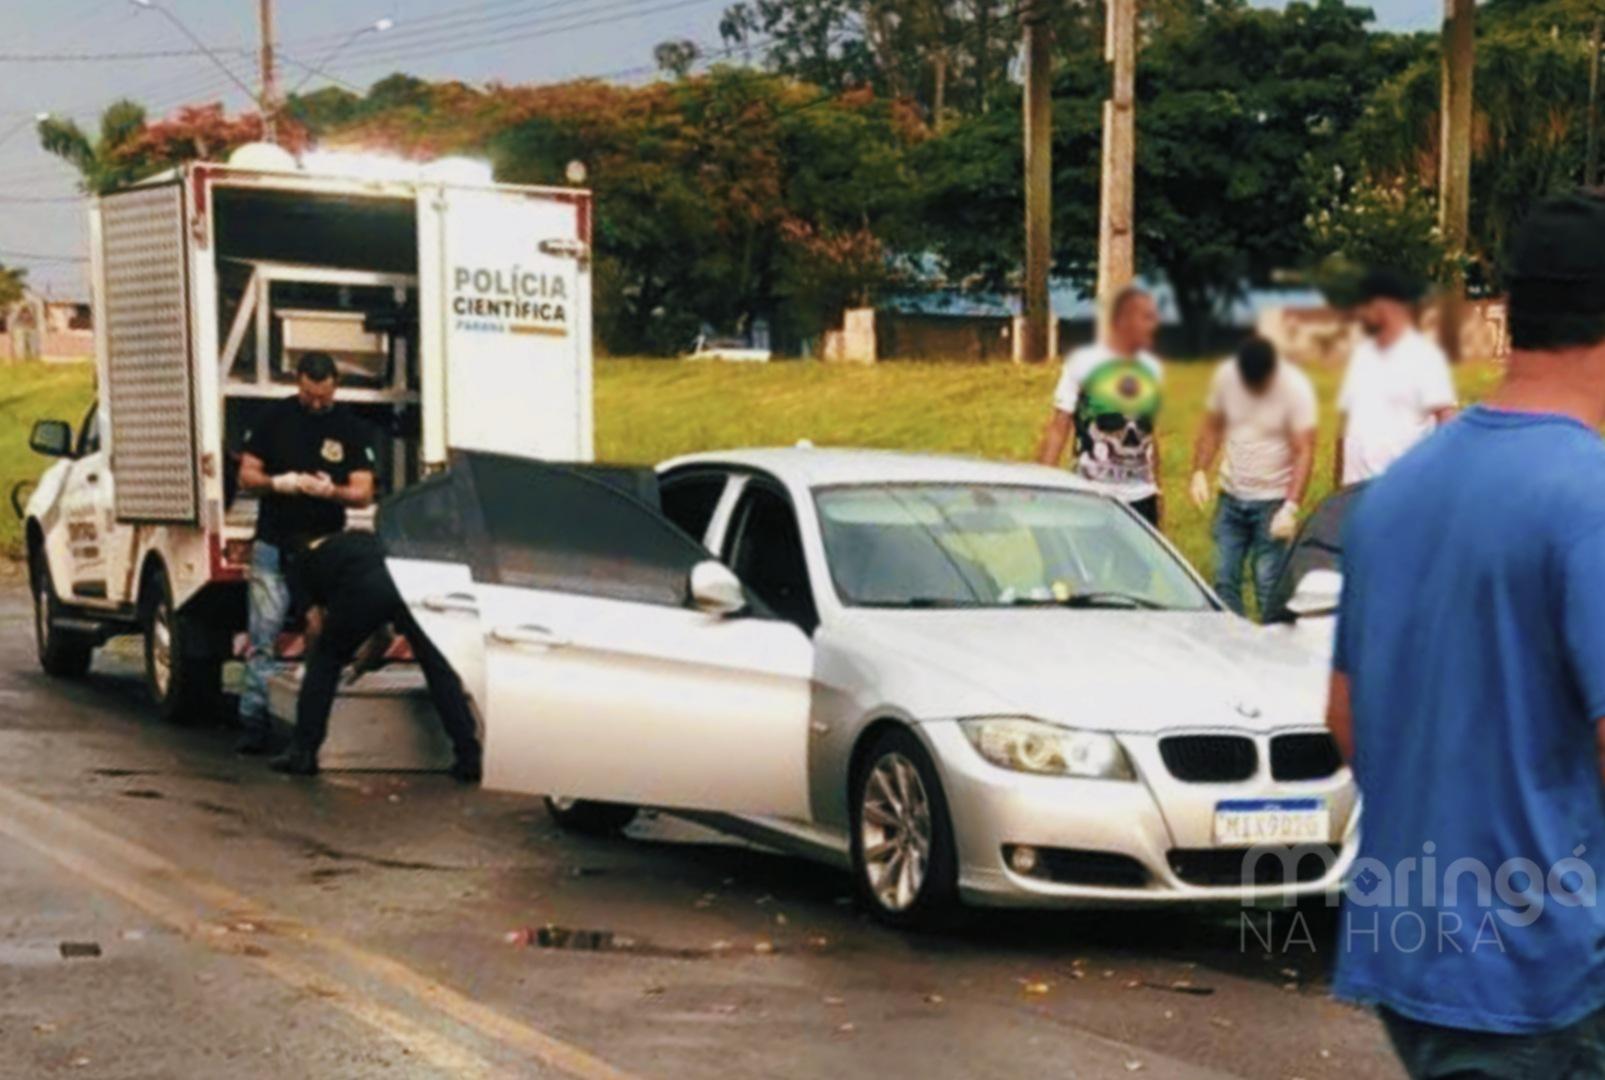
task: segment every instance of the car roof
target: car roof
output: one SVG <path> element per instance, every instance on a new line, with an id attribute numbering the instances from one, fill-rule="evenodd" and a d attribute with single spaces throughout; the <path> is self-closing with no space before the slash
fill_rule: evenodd
<path id="1" fill-rule="evenodd" d="M 812 488 L 869 483 L 953 483 L 1053 487 L 1107 494 L 1101 489 L 1064 470 L 1036 464 L 988 460 L 975 457 L 867 449 L 823 448 L 804 445 L 780 448 L 752 448 L 700 453 L 676 458 L 661 464 L 659 472 L 697 464 L 764 471 L 788 482 Z"/>

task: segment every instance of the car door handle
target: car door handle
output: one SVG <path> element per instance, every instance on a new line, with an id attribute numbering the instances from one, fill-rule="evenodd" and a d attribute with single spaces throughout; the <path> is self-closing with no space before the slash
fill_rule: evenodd
<path id="1" fill-rule="evenodd" d="M 452 613 L 474 615 L 478 615 L 478 607 L 473 596 L 461 593 L 450 593 L 450 594 L 426 596 L 421 602 L 426 610 L 439 613 Z"/>
<path id="2" fill-rule="evenodd" d="M 524 647 L 553 649 L 567 646 L 570 642 L 547 628 L 538 625 L 524 624 L 525 625 L 496 627 L 491 634 L 495 640 L 504 644 Z"/>

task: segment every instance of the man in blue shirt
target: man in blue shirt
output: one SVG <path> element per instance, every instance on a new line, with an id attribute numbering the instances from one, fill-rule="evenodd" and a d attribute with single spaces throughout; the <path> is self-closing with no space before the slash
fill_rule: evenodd
<path id="1" fill-rule="evenodd" d="M 1534 211 L 1515 240 L 1510 267 L 1509 330 L 1513 346 L 1504 383 L 1492 396 L 1412 449 L 1358 498 L 1345 530 L 1343 584 L 1328 723 L 1354 770 L 1364 799 L 1361 851 L 1345 895 L 1335 989 L 1339 996 L 1376 1005 L 1401 1058 L 1413 1077 L 1605 1077 L 1605 914 L 1596 898 L 1605 852 L 1605 446 L 1597 432 L 1605 421 L 1605 200 L 1580 194 L 1550 201 Z"/>

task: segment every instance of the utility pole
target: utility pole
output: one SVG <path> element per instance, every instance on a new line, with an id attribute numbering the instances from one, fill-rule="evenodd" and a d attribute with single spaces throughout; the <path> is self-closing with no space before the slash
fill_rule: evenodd
<path id="1" fill-rule="evenodd" d="M 1015 357 L 1029 364 L 1048 360 L 1051 349 L 1050 325 L 1052 317 L 1049 284 L 1051 259 L 1052 189 L 1051 49 L 1050 0 L 1023 0 L 1022 20 L 1024 27 L 1025 79 L 1024 108 L 1024 154 L 1026 221 L 1025 281 L 1021 338 Z"/>
<path id="2" fill-rule="evenodd" d="M 1446 247 L 1455 263 L 1441 310 L 1439 342 L 1452 362 L 1460 359 L 1461 333 L 1465 281 L 1460 266 L 1468 245 L 1474 62 L 1475 53 L 1474 0 L 1445 0 L 1445 14 L 1442 35 L 1442 85 L 1439 178 L 1439 225 Z"/>
<path id="3" fill-rule="evenodd" d="M 1600 70 L 1602 39 L 1602 17 L 1597 13 L 1593 19 L 1590 37 L 1589 88 L 1587 119 L 1585 170 L 1583 180 L 1583 187 L 1592 188 L 1598 183 L 1599 142 L 1598 137 L 1598 104 L 1600 85 Z"/>
<path id="4" fill-rule="evenodd" d="M 263 119 L 265 141 L 277 144 L 277 118 L 278 96 L 277 77 L 275 65 L 275 44 L 273 0 L 259 0 L 259 13 L 261 44 L 260 53 L 261 79 L 259 106 Z"/>
<path id="5" fill-rule="evenodd" d="M 1137 0 L 1106 0 L 1106 59 L 1112 68 L 1111 93 L 1104 105 L 1097 293 L 1100 331 L 1106 329 L 1113 297 L 1132 282 L 1135 273 L 1133 224 L 1134 198 L 1136 28 Z"/>

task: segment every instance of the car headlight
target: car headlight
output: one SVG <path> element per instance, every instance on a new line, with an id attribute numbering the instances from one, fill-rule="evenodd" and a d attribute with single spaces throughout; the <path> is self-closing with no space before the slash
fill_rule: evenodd
<path id="1" fill-rule="evenodd" d="M 1120 780 L 1135 780 L 1135 772 L 1124 750 L 1113 736 L 1107 733 L 1073 729 L 1025 717 L 981 717 L 961 720 L 959 725 L 971 743 L 984 759 L 1002 768 L 1033 774 Z"/>

